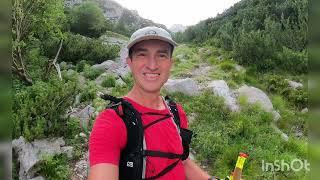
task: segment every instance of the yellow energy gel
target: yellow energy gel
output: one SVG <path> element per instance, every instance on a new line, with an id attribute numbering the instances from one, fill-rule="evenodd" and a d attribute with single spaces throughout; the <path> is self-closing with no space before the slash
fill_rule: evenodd
<path id="1" fill-rule="evenodd" d="M 246 159 L 246 157 L 240 156 L 238 156 L 237 163 L 236 162 L 236 167 L 237 167 L 242 170 L 243 168 L 244 163 Z"/>

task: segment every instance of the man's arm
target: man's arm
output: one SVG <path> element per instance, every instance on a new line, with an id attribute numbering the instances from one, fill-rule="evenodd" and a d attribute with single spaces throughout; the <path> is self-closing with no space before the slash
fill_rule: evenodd
<path id="1" fill-rule="evenodd" d="M 118 180 L 119 178 L 119 170 L 118 166 L 117 166 L 113 164 L 105 163 L 100 163 L 102 164 L 98 164 L 91 167 L 89 171 L 89 176 L 88 180 L 107 180 L 105 179 L 112 180 Z"/>
<path id="2" fill-rule="evenodd" d="M 204 171 L 196 164 L 190 159 L 189 158 L 184 161 L 183 161 L 186 177 L 187 180 L 208 180 L 211 176 L 209 175 Z"/>

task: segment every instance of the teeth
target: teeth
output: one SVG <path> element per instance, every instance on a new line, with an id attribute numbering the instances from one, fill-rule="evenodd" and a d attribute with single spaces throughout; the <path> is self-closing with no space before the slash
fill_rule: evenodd
<path id="1" fill-rule="evenodd" d="M 145 77 L 153 79 L 158 77 L 159 76 L 161 75 L 158 73 L 143 73 Z"/>
<path id="2" fill-rule="evenodd" d="M 161 74 L 155 73 L 144 73 L 145 76 L 152 77 L 156 77 L 160 75 Z"/>

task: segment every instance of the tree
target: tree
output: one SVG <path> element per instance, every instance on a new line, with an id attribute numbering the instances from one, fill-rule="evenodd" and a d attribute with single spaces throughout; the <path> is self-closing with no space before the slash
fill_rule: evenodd
<path id="1" fill-rule="evenodd" d="M 72 10 L 71 8 L 70 18 L 70 22 L 71 30 L 72 32 L 91 37 L 98 37 L 102 35 L 108 28 L 109 23 L 108 23 L 106 18 L 104 17 L 102 9 L 95 3 L 93 2 L 88 1 L 86 2 L 79 4 L 81 5 L 75 6 Z"/>
<path id="2" fill-rule="evenodd" d="M 49 41 L 54 38 L 60 39 L 62 43 L 63 35 L 61 30 L 61 26 L 65 19 L 63 11 L 63 0 L 57 0 L 53 1 L 49 0 L 13 0 L 12 15 L 12 38 L 13 42 L 12 47 L 12 70 L 18 77 L 29 85 L 33 84 L 33 81 L 27 68 L 29 62 L 26 58 L 26 54 L 32 47 L 32 43 L 36 40 L 42 41 L 43 40 Z M 50 66 L 56 61 L 52 60 L 51 63 L 46 63 Z M 57 54 L 59 56 L 59 49 Z"/>

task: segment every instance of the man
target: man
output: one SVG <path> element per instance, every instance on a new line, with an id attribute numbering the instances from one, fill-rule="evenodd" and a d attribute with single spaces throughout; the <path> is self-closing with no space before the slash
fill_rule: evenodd
<path id="1" fill-rule="evenodd" d="M 134 86 L 124 98 L 128 102 L 141 114 L 142 123 L 144 127 L 153 122 L 162 119 L 162 121 L 152 125 L 145 130 L 144 134 L 147 150 L 156 150 L 176 154 L 180 154 L 184 152 L 179 131 L 171 116 L 167 105 L 160 94 L 160 90 L 169 77 L 171 68 L 173 64 L 172 56 L 173 50 L 176 44 L 172 39 L 170 34 L 162 28 L 154 27 L 147 27 L 138 30 L 132 34 L 128 45 L 129 55 L 127 59 L 127 63 L 131 70 L 134 80 Z M 127 143 L 127 131 L 126 126 L 123 121 L 115 111 L 110 108 L 100 113 L 96 120 L 90 137 L 89 150 L 90 163 L 89 180 L 115 180 L 119 179 L 119 164 L 121 153 Z M 157 177 L 156 179 L 169 180 L 169 179 L 180 180 L 188 179 L 189 180 L 207 180 L 212 178 L 207 173 L 202 170 L 189 158 L 185 160 L 156 157 L 146 157 L 146 168 L 140 179 L 144 178 Z M 182 108 L 178 103 L 177 108 L 180 118 L 181 128 L 187 129 L 187 118 Z M 177 162 L 174 167 L 167 172 L 161 174 L 160 171 Z M 169 114 L 169 118 L 162 118 L 162 117 Z"/>

